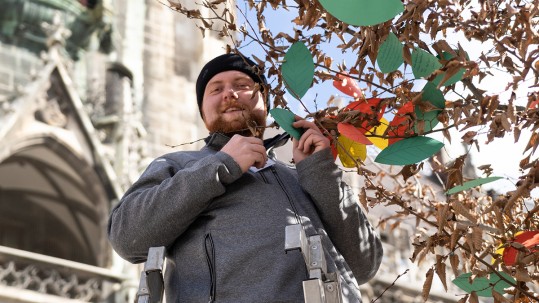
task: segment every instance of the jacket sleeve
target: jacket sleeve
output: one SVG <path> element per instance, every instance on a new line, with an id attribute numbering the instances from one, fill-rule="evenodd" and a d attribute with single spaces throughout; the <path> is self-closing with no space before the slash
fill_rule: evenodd
<path id="1" fill-rule="evenodd" d="M 124 195 L 117 206 L 112 210 L 108 224 L 108 236 L 114 250 L 123 258 L 134 263 L 145 262 L 149 247 L 165 246 L 169 247 L 209 205 L 214 198 L 225 193 L 225 185 L 234 181 L 242 175 L 240 168 L 232 158 L 224 153 L 220 152 L 197 160 L 182 168 L 178 163 L 166 156 L 157 159 L 152 162 L 141 176 Z"/>
<path id="2" fill-rule="evenodd" d="M 349 265 L 358 283 L 363 284 L 370 280 L 377 272 L 383 256 L 383 249 L 379 235 L 370 224 L 359 206 L 358 201 L 351 188 L 342 181 L 342 172 L 335 164 L 329 148 L 313 154 L 297 164 L 297 170 L 301 187 L 310 195 L 316 206 L 320 217 L 331 240 Z"/>

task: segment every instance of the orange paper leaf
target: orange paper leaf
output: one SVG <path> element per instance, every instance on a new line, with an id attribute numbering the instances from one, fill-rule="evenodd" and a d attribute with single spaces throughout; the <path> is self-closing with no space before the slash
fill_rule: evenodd
<path id="1" fill-rule="evenodd" d="M 356 142 L 367 145 L 372 145 L 373 143 L 358 129 L 351 124 L 347 123 L 338 123 L 337 127 L 340 134 L 345 136 L 350 139 Z"/>
<path id="2" fill-rule="evenodd" d="M 366 114 L 370 116 L 374 116 L 374 110 L 378 109 L 379 104 L 382 99 L 378 98 L 371 98 L 366 100 L 360 100 L 352 102 L 345 107 L 345 110 L 352 110 L 361 112 Z M 365 133 L 368 129 L 372 128 L 372 124 L 369 125 L 372 119 L 369 119 L 369 121 L 362 121 L 359 129 Z M 385 111 L 386 105 L 384 104 L 379 110 L 376 116 L 376 121 L 380 121 Z"/>

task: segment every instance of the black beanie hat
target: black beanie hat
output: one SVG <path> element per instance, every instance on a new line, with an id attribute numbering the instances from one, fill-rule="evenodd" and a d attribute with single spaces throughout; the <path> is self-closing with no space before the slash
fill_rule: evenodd
<path id="1" fill-rule="evenodd" d="M 263 90 L 265 85 L 267 85 L 267 81 L 261 69 L 258 65 L 248 58 L 234 53 L 230 53 L 228 54 L 224 54 L 217 57 L 208 62 L 202 69 L 196 81 L 196 95 L 200 113 L 202 114 L 202 104 L 204 92 L 207 84 L 216 74 L 226 71 L 235 70 L 245 73 L 257 83 L 261 85 L 260 89 Z M 269 106 L 268 99 L 266 101 L 268 108 Z"/>

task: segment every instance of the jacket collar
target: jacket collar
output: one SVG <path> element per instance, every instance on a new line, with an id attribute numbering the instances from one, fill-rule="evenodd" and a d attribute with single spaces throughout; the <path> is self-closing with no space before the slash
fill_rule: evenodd
<path id="1" fill-rule="evenodd" d="M 220 133 L 213 133 L 204 139 L 206 147 L 210 148 L 214 150 L 219 151 L 223 146 L 227 144 L 230 139 L 227 135 Z M 269 152 L 270 152 L 275 148 L 279 147 L 285 144 L 290 138 L 290 136 L 283 133 L 272 138 L 264 139 L 264 145 Z"/>
<path id="2" fill-rule="evenodd" d="M 231 138 L 221 133 L 212 133 L 207 137 L 203 140 L 206 142 L 206 147 L 208 147 L 214 150 L 219 151 L 230 139 Z"/>

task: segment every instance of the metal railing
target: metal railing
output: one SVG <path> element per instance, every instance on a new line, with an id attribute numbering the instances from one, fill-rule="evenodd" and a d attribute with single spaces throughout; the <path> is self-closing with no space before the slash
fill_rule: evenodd
<path id="1" fill-rule="evenodd" d="M 123 275 L 115 273 L 109 269 L 94 266 L 8 247 L 0 246 L 0 286 L 4 290 L 0 296 L 14 299 L 18 297 L 17 293 L 21 291 L 28 293 L 35 293 L 35 297 L 56 297 L 58 302 L 64 301 L 75 302 L 116 302 L 115 298 L 118 297 L 118 293 L 124 291 L 123 283 L 130 279 Z M 27 298 L 28 303 L 35 301 Z M 5 290 L 12 288 L 12 292 Z"/>

